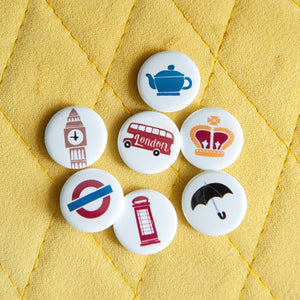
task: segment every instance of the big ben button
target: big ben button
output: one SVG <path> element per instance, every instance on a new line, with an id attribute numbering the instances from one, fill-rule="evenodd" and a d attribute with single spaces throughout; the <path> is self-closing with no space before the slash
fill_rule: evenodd
<path id="1" fill-rule="evenodd" d="M 148 111 L 144 112 L 138 113 L 128 119 L 121 128 L 118 138 L 118 146 L 119 152 L 123 160 L 129 167 L 138 172 L 146 174 L 152 174 L 161 172 L 167 169 L 174 163 L 178 156 L 180 151 L 180 134 L 178 128 L 172 120 L 166 116 L 157 112 Z"/>
<path id="2" fill-rule="evenodd" d="M 201 109 L 190 115 L 184 122 L 181 128 L 181 134 L 182 142 L 181 149 L 184 156 L 190 163 L 199 168 L 205 170 L 218 170 L 226 168 L 236 160 L 240 154 L 243 147 L 244 139 L 242 129 L 237 119 L 232 114 L 222 109 L 211 107 Z"/>
<path id="3" fill-rule="evenodd" d="M 101 117 L 94 111 L 88 108 L 79 106 L 71 106 L 58 111 L 51 119 L 46 127 L 45 136 L 45 144 L 48 152 L 54 161 L 65 167 L 72 169 L 80 169 L 89 166 L 98 160 L 104 151 L 107 141 L 107 131 L 104 123 Z"/>
<path id="4" fill-rule="evenodd" d="M 62 189 L 60 197 L 60 207 L 63 215 L 70 225 L 84 232 L 98 232 L 104 230 L 113 224 L 122 212 L 124 205 L 124 198 L 122 188 L 116 179 L 110 174 L 102 170 L 96 169 L 86 169 L 78 172 L 73 175 L 67 180 Z"/>
<path id="5" fill-rule="evenodd" d="M 154 254 L 161 251 L 171 243 L 176 233 L 177 227 L 177 216 L 174 208 L 170 201 L 163 195 L 158 192 L 151 190 L 137 190 L 125 196 L 125 203 L 124 208 L 120 216 L 113 225 L 114 231 L 120 243 L 129 250 L 135 253 L 146 255 Z"/>

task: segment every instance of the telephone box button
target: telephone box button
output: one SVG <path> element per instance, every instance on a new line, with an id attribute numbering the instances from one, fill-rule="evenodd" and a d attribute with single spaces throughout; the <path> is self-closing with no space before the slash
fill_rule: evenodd
<path id="1" fill-rule="evenodd" d="M 146 174 L 152 174 L 162 172 L 171 166 L 175 161 L 179 155 L 181 143 L 180 142 L 180 134 L 178 129 L 174 122 L 169 118 L 161 113 L 149 111 L 138 113 L 129 118 L 123 125 L 120 130 L 118 138 L 118 147 L 120 155 L 123 160 L 129 167 L 138 172 Z"/>
<path id="2" fill-rule="evenodd" d="M 107 141 L 107 132 L 106 127 L 101 117 L 94 111 L 88 108 L 79 106 L 71 106 L 58 111 L 51 119 L 46 127 L 45 136 L 45 144 L 48 152 L 54 161 L 65 167 L 72 169 L 81 169 L 89 166 L 98 160 L 104 151 Z"/>
<path id="3" fill-rule="evenodd" d="M 125 196 L 125 206 L 120 216 L 113 226 L 115 234 L 119 241 L 124 247 L 133 252 L 139 254 L 148 255 L 156 253 L 161 251 L 171 243 L 176 233 L 177 227 L 177 216 L 174 208 L 170 201 L 163 195 L 158 192 L 151 190 L 137 190 Z"/>

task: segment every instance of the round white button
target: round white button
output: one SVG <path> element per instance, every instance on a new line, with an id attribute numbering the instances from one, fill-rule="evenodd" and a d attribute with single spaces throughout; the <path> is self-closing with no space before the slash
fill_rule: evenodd
<path id="1" fill-rule="evenodd" d="M 96 169 L 86 169 L 78 172 L 73 175 L 67 180 L 62 189 L 60 197 L 60 207 L 63 215 L 70 225 L 84 232 L 99 232 L 109 227 L 114 223 L 121 213 L 124 206 L 124 198 L 122 188 L 116 179 L 110 174 L 102 170 Z"/>
<path id="2" fill-rule="evenodd" d="M 57 112 L 51 119 L 46 127 L 45 136 L 45 144 L 49 154 L 56 162 L 65 167 L 73 169 L 80 169 L 89 166 L 98 160 L 104 151 L 107 141 L 107 131 L 104 123 L 100 116 L 94 111 L 88 108 L 79 106 L 74 106 L 70 107 L 67 107 Z"/>
<path id="3" fill-rule="evenodd" d="M 183 53 L 171 51 L 164 51 L 156 54 L 147 59 L 139 71 L 137 82 L 139 92 L 142 98 L 150 107 L 163 112 L 172 112 L 180 110 L 189 105 L 196 97 L 199 91 L 200 85 L 200 76 L 198 68 L 192 60 Z"/>
<path id="4" fill-rule="evenodd" d="M 190 115 L 184 122 L 181 129 L 181 134 L 182 142 L 181 149 L 183 154 L 188 161 L 195 166 L 201 169 L 208 170 L 219 170 L 227 167 L 233 163 L 239 156 L 243 147 L 244 139 L 242 129 L 236 118 L 227 111 L 217 108 L 205 108 L 197 111 Z"/>
<path id="5" fill-rule="evenodd" d="M 178 128 L 172 120 L 163 114 L 156 112 L 147 111 L 145 112 L 137 113 L 128 119 L 121 128 L 118 138 L 118 146 L 120 154 L 123 160 L 129 167 L 138 172 L 148 174 L 158 173 L 165 170 L 173 164 L 179 155 L 180 149 L 180 134 Z"/>
<path id="6" fill-rule="evenodd" d="M 151 190 L 137 190 L 125 196 L 125 206 L 121 215 L 113 226 L 116 236 L 122 245 L 129 250 L 136 253 L 147 255 L 159 252 L 168 246 L 172 241 L 176 233 L 177 227 L 177 216 L 174 208 L 170 201 L 164 196 L 158 192 Z"/>
<path id="7" fill-rule="evenodd" d="M 237 228 L 243 220 L 245 216 L 247 208 L 247 201 L 245 191 L 239 182 L 233 177 L 225 173 L 217 171 L 208 171 L 200 174 L 191 179 L 185 188 L 182 197 L 182 206 L 184 214 L 188 222 L 198 231 L 208 235 L 218 236 L 226 234 Z"/>

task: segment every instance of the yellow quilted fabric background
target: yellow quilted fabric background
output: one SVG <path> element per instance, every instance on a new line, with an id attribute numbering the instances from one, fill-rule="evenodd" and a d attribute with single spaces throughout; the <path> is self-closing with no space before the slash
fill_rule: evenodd
<path id="1" fill-rule="evenodd" d="M 300 0 L 294 0 L 93 0 L 89 1 L 75 0 L 0 0 L 0 179 L 0 299 L 271 299 L 300 299 L 300 209 L 300 127 L 299 123 L 300 99 Z M 192 104 L 182 111 L 167 114 L 180 127 L 187 116 L 201 107 L 219 107 L 231 112 L 239 121 L 245 134 L 245 145 L 239 159 L 224 171 L 236 177 L 244 187 L 248 198 L 248 211 L 240 227 L 228 235 L 217 237 L 206 236 L 194 230 L 186 221 L 181 210 L 181 194 L 187 182 L 200 171 L 188 163 L 181 155 L 172 167 L 158 175 L 143 175 L 130 170 L 122 161 L 117 150 L 117 134 L 122 124 L 131 114 L 150 109 L 139 96 L 136 85 L 137 71 L 150 55 L 163 50 L 172 50 L 185 53 L 198 65 L 202 79 L 200 92 Z M 105 120 L 109 136 L 108 145 L 102 157 L 92 167 L 108 171 L 118 179 L 126 194 L 136 189 L 145 188 L 153 189 L 167 196 L 175 207 L 178 217 L 178 231 L 172 244 L 162 252 L 148 257 L 131 253 L 118 243 L 111 228 L 101 233 L 91 234 L 80 232 L 66 223 L 59 210 L 59 195 L 62 185 L 73 172 L 51 161 L 43 143 L 45 126 L 56 111 L 70 105 L 81 105 L 94 109 Z"/>

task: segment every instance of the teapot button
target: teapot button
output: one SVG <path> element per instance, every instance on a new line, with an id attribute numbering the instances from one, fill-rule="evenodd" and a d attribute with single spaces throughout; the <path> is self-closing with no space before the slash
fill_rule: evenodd
<path id="1" fill-rule="evenodd" d="M 51 119 L 48 124 L 45 131 L 45 145 L 48 152 L 54 161 L 67 168 L 74 169 L 81 169 L 89 166 L 98 160 L 104 151 L 107 141 L 107 132 L 106 127 L 101 117 L 94 111 L 86 107 L 78 106 L 71 106 L 58 111 Z"/>
<path id="2" fill-rule="evenodd" d="M 125 122 L 121 128 L 118 137 L 118 147 L 120 155 L 123 160 L 129 167 L 138 172 L 146 174 L 152 174 L 161 172 L 167 169 L 174 163 L 178 156 L 180 151 L 180 134 L 178 128 L 172 120 L 166 116 L 160 113 L 151 111 L 145 111 L 134 115 Z"/>
<path id="3" fill-rule="evenodd" d="M 162 194 L 153 190 L 137 190 L 125 196 L 125 206 L 120 216 L 114 224 L 113 226 L 116 237 L 123 246 L 129 250 L 137 254 L 148 255 L 160 252 L 170 244 L 175 236 L 177 229 L 177 217 L 175 209 L 169 200 Z"/>
<path id="4" fill-rule="evenodd" d="M 199 92 L 201 79 L 197 66 L 189 57 L 182 53 L 173 51 L 164 51 L 153 55 L 146 60 L 140 69 L 138 74 L 137 83 L 138 88 L 141 98 L 151 107 L 162 112 L 173 112 L 183 109 L 193 102 Z"/>
<path id="5" fill-rule="evenodd" d="M 230 113 L 222 109 L 210 107 L 212 108 L 203 108 L 191 114 L 184 122 L 180 130 L 182 142 L 181 149 L 184 156 L 192 165 L 204 170 L 218 170 L 226 168 L 236 160 L 242 151 L 244 140 L 242 129 L 237 119 Z"/>
<path id="6" fill-rule="evenodd" d="M 182 195 L 182 208 L 185 217 L 192 227 L 198 231 L 207 235 L 218 236 L 230 233 L 238 227 L 242 222 L 245 216 L 247 209 L 247 198 L 244 190 L 240 183 L 232 176 L 223 172 L 217 171 L 206 171 L 196 176 L 190 180 L 186 186 Z"/>
<path id="7" fill-rule="evenodd" d="M 68 179 L 61 190 L 60 199 L 60 205 L 61 211 L 64 217 L 69 224 L 78 229 L 85 232 L 97 232 L 102 231 L 111 226 L 117 219 L 120 215 L 124 207 L 124 198 L 123 191 L 117 179 L 107 172 L 97 169 L 86 169 L 77 172 Z"/>

